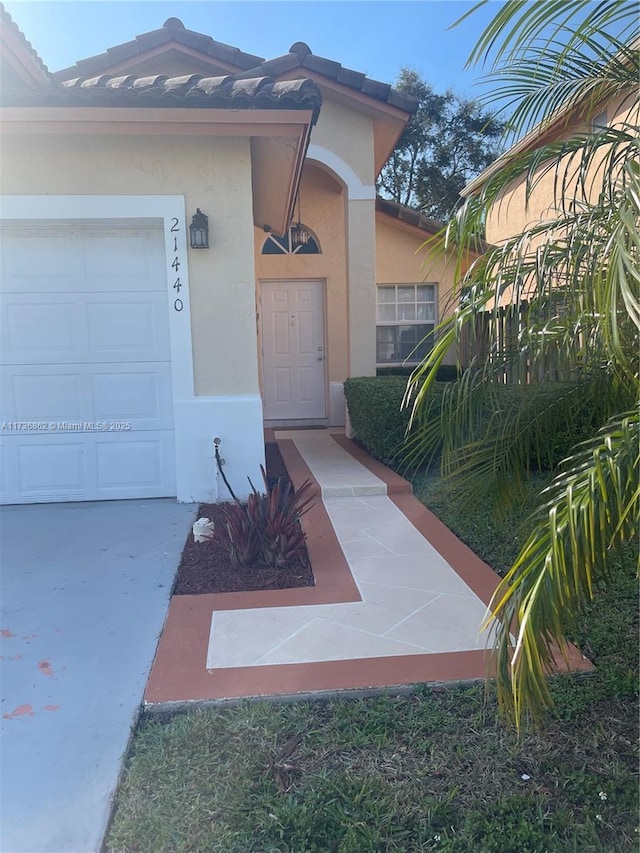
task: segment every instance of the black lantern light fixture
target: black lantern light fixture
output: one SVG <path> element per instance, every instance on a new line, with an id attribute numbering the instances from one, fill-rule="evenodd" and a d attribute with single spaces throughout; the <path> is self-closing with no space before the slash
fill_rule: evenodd
<path id="1" fill-rule="evenodd" d="M 290 231 L 291 251 L 304 246 L 308 243 L 310 235 L 308 229 L 301 223 L 300 202 L 300 191 L 298 188 L 298 222 L 291 225 Z"/>
<path id="2" fill-rule="evenodd" d="M 209 237 L 208 218 L 198 207 L 189 227 L 190 237 L 190 247 L 196 249 L 209 249 Z"/>

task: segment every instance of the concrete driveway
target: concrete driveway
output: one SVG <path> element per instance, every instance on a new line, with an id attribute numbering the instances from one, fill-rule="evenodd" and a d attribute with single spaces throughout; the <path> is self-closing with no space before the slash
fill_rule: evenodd
<path id="1" fill-rule="evenodd" d="M 2 605 L 0 624 L 1 708 L 0 849 L 5 853 L 92 853 L 100 848 L 123 755 L 139 707 L 163 622 L 178 561 L 196 507 L 165 499 L 5 507 L 0 510 Z"/>

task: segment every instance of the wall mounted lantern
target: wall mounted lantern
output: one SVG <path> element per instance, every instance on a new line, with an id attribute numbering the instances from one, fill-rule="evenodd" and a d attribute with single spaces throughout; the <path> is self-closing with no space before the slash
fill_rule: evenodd
<path id="1" fill-rule="evenodd" d="M 290 234 L 291 251 L 292 251 L 307 244 L 310 236 L 308 229 L 301 223 L 300 202 L 300 192 L 298 189 L 298 219 L 297 223 L 291 225 Z"/>
<path id="2" fill-rule="evenodd" d="M 190 247 L 196 249 L 204 249 L 209 248 L 209 237 L 208 218 L 198 207 L 189 227 L 190 237 Z"/>

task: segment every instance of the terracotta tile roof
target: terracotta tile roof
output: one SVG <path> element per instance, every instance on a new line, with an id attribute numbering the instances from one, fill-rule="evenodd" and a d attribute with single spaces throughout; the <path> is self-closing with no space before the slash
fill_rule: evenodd
<path id="1" fill-rule="evenodd" d="M 140 56 L 149 50 L 171 42 L 177 43 L 206 54 L 212 58 L 225 62 L 243 70 L 251 68 L 263 61 L 262 57 L 245 53 L 235 47 L 216 41 L 209 36 L 186 29 L 178 18 L 170 18 L 164 23 L 162 28 L 136 36 L 134 40 L 110 48 L 104 53 L 78 61 L 74 66 L 55 72 L 54 77 L 58 80 L 64 80 L 72 76 L 95 76 L 118 63 Z"/>
<path id="2" fill-rule="evenodd" d="M 238 69 L 238 76 L 254 78 L 263 76 L 274 77 L 296 68 L 306 68 L 375 99 L 389 104 L 409 113 L 414 113 L 418 105 L 417 100 L 394 89 L 388 84 L 370 79 L 364 74 L 343 67 L 340 63 L 314 55 L 305 43 L 297 42 L 291 46 L 288 54 L 269 60 L 242 52 L 238 48 L 216 41 L 209 36 L 187 29 L 178 18 L 169 18 L 161 28 L 138 36 L 133 40 L 108 49 L 105 53 L 79 61 L 70 68 L 61 70 L 54 75 L 57 80 L 65 80 L 71 77 L 93 77 L 110 68 L 116 63 L 135 58 L 156 47 L 173 42 L 203 53 L 215 60 L 221 61 Z"/>
<path id="3" fill-rule="evenodd" d="M 288 54 L 266 61 L 248 70 L 243 75 L 265 74 L 276 76 L 296 68 L 307 68 L 349 88 L 354 89 L 370 97 L 387 103 L 409 113 L 414 113 L 419 105 L 417 99 L 396 90 L 389 84 L 374 80 L 361 73 L 343 67 L 340 63 L 314 55 L 308 45 L 303 42 L 296 42 L 290 48 Z"/>
<path id="4" fill-rule="evenodd" d="M 391 200 L 384 199 L 377 195 L 376 200 L 376 210 L 419 228 L 432 234 L 436 234 L 445 226 L 444 222 L 431 219 L 425 216 L 418 211 Z"/>
<path id="5" fill-rule="evenodd" d="M 21 45 L 25 52 L 35 64 L 44 78 L 43 82 L 51 81 L 53 76 L 37 52 L 5 9 L 3 4 L 0 2 L 0 28 L 13 35 Z"/>
<path id="6" fill-rule="evenodd" d="M 316 84 L 310 80 L 301 79 L 278 82 L 268 77 L 241 79 L 233 76 L 209 77 L 194 75 L 171 77 L 160 75 L 139 78 L 132 75 L 114 77 L 104 75 L 92 78 L 82 77 L 51 86 L 44 90 L 4 93 L 1 100 L 4 106 L 106 106 L 173 107 L 193 107 L 251 109 L 312 109 L 316 121 L 323 98 Z"/>

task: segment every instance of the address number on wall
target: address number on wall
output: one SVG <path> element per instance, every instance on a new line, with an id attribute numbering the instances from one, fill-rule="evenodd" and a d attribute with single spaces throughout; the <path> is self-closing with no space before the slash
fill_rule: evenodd
<path id="1" fill-rule="evenodd" d="M 173 309 L 177 312 L 181 312 L 185 306 L 179 295 L 183 286 L 180 278 L 179 271 L 182 264 L 178 242 L 178 235 L 181 231 L 180 220 L 176 217 L 172 217 L 171 222 L 170 233 L 172 241 L 172 250 L 173 254 L 169 269 L 174 280 L 173 289 L 175 292 L 175 296 L 173 304 Z"/>

